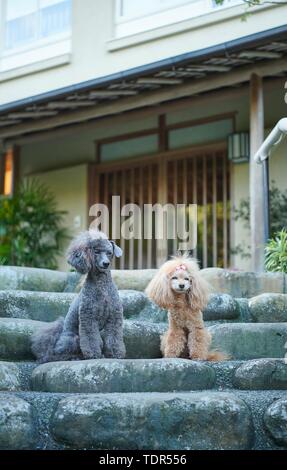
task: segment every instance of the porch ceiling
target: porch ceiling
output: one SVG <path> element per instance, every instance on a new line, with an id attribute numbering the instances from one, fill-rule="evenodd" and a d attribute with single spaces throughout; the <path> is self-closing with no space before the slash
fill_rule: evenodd
<path id="1" fill-rule="evenodd" d="M 141 108 L 225 87 L 237 86 L 248 81 L 251 73 L 257 73 L 262 76 L 283 76 L 287 74 L 287 26 L 256 34 L 210 48 L 179 56 L 109 76 L 97 79 L 4 105 L 0 106 L 0 139 L 5 139 L 36 132 L 101 118 L 101 117 Z"/>

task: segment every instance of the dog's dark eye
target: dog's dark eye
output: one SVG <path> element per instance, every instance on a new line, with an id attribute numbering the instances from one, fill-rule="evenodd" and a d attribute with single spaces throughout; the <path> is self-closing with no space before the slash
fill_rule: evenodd
<path id="1" fill-rule="evenodd" d="M 96 254 L 100 254 L 100 251 L 98 249 L 94 249 L 94 253 Z"/>
<path id="2" fill-rule="evenodd" d="M 177 280 L 177 277 L 172 277 L 171 279 L 173 280 Z"/>
<path id="3" fill-rule="evenodd" d="M 112 256 L 113 253 L 111 252 L 107 252 L 107 256 Z"/>
<path id="4" fill-rule="evenodd" d="M 187 277 L 185 277 L 184 280 L 188 281 L 190 279 Z"/>

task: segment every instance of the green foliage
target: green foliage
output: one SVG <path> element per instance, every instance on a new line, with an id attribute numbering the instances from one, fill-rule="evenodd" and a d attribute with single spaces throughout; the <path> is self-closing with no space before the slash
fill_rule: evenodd
<path id="1" fill-rule="evenodd" d="M 57 210 L 57 204 L 53 194 L 51 194 L 48 188 L 35 180 L 24 183 L 18 188 L 13 196 L 9 198 L 2 198 L 0 201 L 0 254 L 1 264 L 21 266 L 39 267 L 53 269 L 57 269 L 57 256 L 61 255 L 64 242 L 69 238 L 67 229 L 63 227 L 63 224 L 65 212 Z"/>
<path id="2" fill-rule="evenodd" d="M 267 271 L 278 272 L 282 272 L 287 273 L 287 233 L 286 229 L 282 229 L 281 231 L 277 232 L 273 239 L 270 239 L 265 249 L 265 266 Z"/>
<path id="3" fill-rule="evenodd" d="M 245 13 L 243 13 L 241 17 L 241 21 L 247 21 L 248 18 L 252 11 L 252 8 L 261 5 L 279 5 L 286 4 L 287 2 L 287 1 L 281 0 L 242 0 L 245 5 L 246 5 L 246 9 Z M 217 5 L 222 6 L 225 2 L 225 0 L 214 0 Z"/>
<path id="4" fill-rule="evenodd" d="M 275 186 L 275 182 L 272 180 L 270 191 L 270 238 L 274 237 L 277 232 L 283 229 L 281 228 L 287 227 L 287 197 L 286 193 L 281 191 Z M 241 200 L 238 208 L 233 208 L 233 217 L 235 221 L 241 220 L 244 228 L 250 230 L 250 203 L 248 198 Z M 233 254 L 239 254 L 243 258 L 250 258 L 250 247 L 243 244 L 238 244 L 232 251 Z"/>

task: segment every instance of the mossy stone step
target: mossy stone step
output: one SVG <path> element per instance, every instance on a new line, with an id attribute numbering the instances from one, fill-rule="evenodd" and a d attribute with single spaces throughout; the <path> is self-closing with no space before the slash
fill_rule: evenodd
<path id="1" fill-rule="evenodd" d="M 215 371 L 205 363 L 181 359 L 142 359 L 134 360 L 126 359 L 122 360 L 106 359 L 94 360 L 49 363 L 38 366 L 33 371 L 31 381 L 32 389 L 36 391 L 67 393 L 99 393 L 132 392 L 162 392 L 209 389 L 213 387 L 215 382 Z"/>
<path id="2" fill-rule="evenodd" d="M 31 349 L 31 337 L 33 333 L 47 324 L 46 322 L 25 319 L 7 318 L 0 318 L 0 360 L 14 360 L 12 361 L 34 359 Z M 124 325 L 124 337 L 127 353 L 126 358 L 157 358 L 161 357 L 160 348 L 160 335 L 165 331 L 166 326 L 162 324 L 156 324 L 145 322 L 125 320 Z"/>
<path id="3" fill-rule="evenodd" d="M 24 267 L 4 266 L 0 266 L 0 289 L 3 290 L 19 289 L 24 290 L 36 291 L 59 292 L 63 292 L 68 287 L 70 274 L 63 272 L 44 269 Z M 71 273 L 73 278 L 73 273 Z"/>
<path id="4" fill-rule="evenodd" d="M 10 362 L 2 362 L 4 361 L 0 362 L 0 391 L 14 391 L 21 390 L 21 386 L 20 373 L 19 367 L 17 365 Z"/>
<path id="5" fill-rule="evenodd" d="M 248 299 L 242 298 L 236 299 L 227 294 L 211 294 L 206 308 L 203 313 L 205 321 L 212 321 L 263 322 L 283 322 L 287 321 L 287 294 L 264 294 Z M 60 316 L 65 316 L 71 303 L 77 294 L 73 293 L 45 292 L 40 292 L 20 290 L 5 290 L 0 292 L 0 317 L 7 318 L 23 318 L 44 321 L 53 321 Z M 123 305 L 124 317 L 128 319 L 136 319 L 158 323 L 167 322 L 167 312 L 160 308 L 150 301 L 144 293 L 136 290 L 120 290 L 119 294 Z"/>
<path id="6" fill-rule="evenodd" d="M 287 447 L 287 399 L 286 398 L 277 400 L 271 404 L 265 412 L 264 417 L 264 423 L 267 430 L 272 438 L 279 446 L 283 446 Z"/>
<path id="7" fill-rule="evenodd" d="M 73 293 L 43 292 L 39 292 L 20 290 L 5 290 L 0 292 L 0 317 L 7 318 L 23 318 L 42 321 L 53 321 L 60 316 L 65 316 L 71 303 L 77 294 Z M 137 318 L 148 321 L 159 322 L 167 322 L 167 312 L 159 308 L 149 300 L 144 293 L 136 290 L 120 290 L 119 293 L 123 306 L 124 314 L 124 318 Z M 204 312 L 204 316 L 205 320 L 219 320 L 223 319 L 232 320 L 239 318 L 240 312 L 238 302 L 227 294 L 210 294 L 209 304 Z"/>
<path id="8" fill-rule="evenodd" d="M 212 346 L 222 350 L 234 359 L 242 359 L 244 360 L 262 358 L 284 358 L 286 351 L 285 346 L 287 339 L 287 323 L 228 323 L 218 325 L 214 325 L 208 328 L 212 335 Z"/>
<path id="9" fill-rule="evenodd" d="M 37 437 L 36 428 L 37 426 L 35 414 L 32 406 L 28 402 L 21 398 L 5 393 L 0 393 L 0 450 L 18 450 L 31 449 L 35 448 Z"/>
<path id="10" fill-rule="evenodd" d="M 36 391 L 67 393 L 97 393 L 160 392 L 198 390 L 217 388 L 234 388 L 252 390 L 287 390 L 287 363 L 282 359 L 261 359 L 249 361 L 214 363 L 181 359 L 148 359 L 126 360 L 103 359 L 96 360 L 65 362 L 59 362 L 40 365 L 33 370 L 31 380 L 32 389 Z M 231 377 L 227 376 L 231 371 Z"/>
<path id="11" fill-rule="evenodd" d="M 86 394 L 34 392 L 6 392 L 0 394 L 0 448 L 5 449 L 124 449 L 167 449 L 171 450 L 206 449 L 210 450 L 245 449 L 286 449 L 287 407 L 286 392 L 281 390 L 252 391 L 248 390 L 216 391 L 205 390 L 201 391 L 162 393 L 138 393 Z"/>
<path id="12" fill-rule="evenodd" d="M 253 443 L 253 425 L 250 410 L 243 400 L 230 393 L 206 392 L 176 393 L 160 393 L 79 395 L 65 398 L 59 402 L 52 419 L 50 430 L 55 440 L 73 448 L 158 449 L 243 449 L 251 447 Z"/>
<path id="13" fill-rule="evenodd" d="M 20 290 L 16 291 L 12 290 L 0 291 L 0 317 L 7 318 L 21 318 L 48 322 L 56 320 L 60 316 L 66 316 L 70 305 L 77 294 L 73 293 L 43 292 L 39 292 Z M 151 303 L 147 297 L 142 292 L 129 290 L 119 291 L 120 296 L 123 306 L 125 318 L 137 317 L 145 307 Z"/>
<path id="14" fill-rule="evenodd" d="M 284 359 L 259 359 L 246 361 L 240 360 L 235 361 L 213 362 L 191 361 L 183 359 L 162 359 L 108 359 L 81 361 L 58 362 L 39 365 L 35 362 L 10 362 L 0 361 L 0 391 L 18 391 L 35 389 L 39 391 L 64 393 L 68 392 L 87 393 L 112 393 L 117 392 L 124 393 L 135 392 L 176 391 L 210 389 L 226 390 L 230 389 L 249 390 L 287 390 L 287 365 Z"/>
<path id="15" fill-rule="evenodd" d="M 262 358 L 283 358 L 286 353 L 285 345 L 287 340 L 287 323 L 224 323 L 223 324 L 215 325 L 209 327 L 213 337 L 212 346 L 230 355 L 230 358 L 235 360 L 240 359 L 244 360 Z M 31 342 L 30 338 L 34 331 L 44 326 L 47 323 L 32 320 L 20 319 L 0 318 L 0 360 L 24 360 L 33 359 L 31 348 Z M 127 351 L 127 358 L 157 358 L 161 357 L 160 348 L 160 335 L 167 330 L 167 325 L 160 323 L 154 323 L 138 321 L 124 320 L 124 339 Z"/>
<path id="16" fill-rule="evenodd" d="M 248 361 L 244 363 L 236 369 L 234 376 L 234 384 L 236 388 L 244 389 L 261 390 L 276 389 L 283 390 L 287 390 L 287 363 L 286 359 L 255 359 L 257 360 Z"/>
<path id="17" fill-rule="evenodd" d="M 282 273 L 259 273 L 234 271 L 218 268 L 207 268 L 200 271 L 204 278 L 209 282 L 213 289 L 213 292 L 229 294 L 237 298 L 245 297 L 249 298 L 266 292 L 275 293 L 287 293 L 287 276 Z M 0 266 L 0 290 L 18 289 L 34 291 L 63 292 L 74 292 L 78 289 L 78 285 L 80 278 L 78 274 L 71 272 L 62 272 L 36 268 L 5 266 Z M 142 269 L 140 270 L 116 270 L 112 271 L 113 277 L 119 289 L 129 289 L 143 291 L 156 272 L 156 269 Z"/>

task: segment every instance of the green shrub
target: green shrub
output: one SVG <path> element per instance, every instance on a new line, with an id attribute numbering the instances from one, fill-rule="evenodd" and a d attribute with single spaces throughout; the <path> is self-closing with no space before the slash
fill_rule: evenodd
<path id="1" fill-rule="evenodd" d="M 1 264 L 9 265 L 22 266 L 39 267 L 53 269 L 57 269 L 57 256 L 61 255 L 64 243 L 69 238 L 67 229 L 63 227 L 63 224 L 65 212 L 57 210 L 57 204 L 54 196 L 45 185 L 43 185 L 35 180 L 23 183 L 18 188 L 13 196 L 0 199 L 0 254 Z"/>
<path id="2" fill-rule="evenodd" d="M 277 233 L 274 238 L 270 239 L 266 246 L 265 251 L 265 266 L 267 271 L 276 272 L 282 272 L 287 273 L 287 233 L 286 229 L 283 229 Z"/>
<path id="3" fill-rule="evenodd" d="M 277 188 L 274 181 L 272 181 L 269 193 L 270 201 L 270 237 L 273 238 L 282 228 L 287 227 L 287 194 Z M 233 209 L 233 217 L 235 221 L 241 221 L 244 228 L 249 231 L 250 229 L 250 204 L 249 197 L 245 199 L 241 199 L 238 207 Z M 238 255 L 242 258 L 250 258 L 250 253 L 251 247 L 244 243 L 240 243 L 232 250 L 232 254 Z"/>

